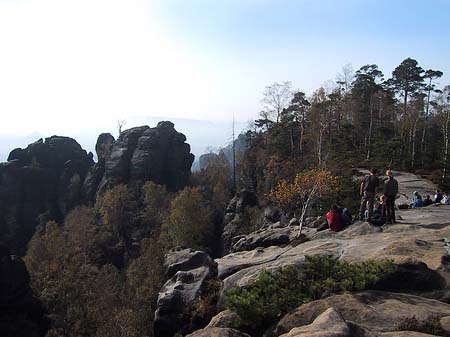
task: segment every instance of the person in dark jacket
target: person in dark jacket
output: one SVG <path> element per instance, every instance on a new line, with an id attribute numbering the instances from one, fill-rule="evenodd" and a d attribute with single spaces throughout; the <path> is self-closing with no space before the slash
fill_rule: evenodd
<path id="1" fill-rule="evenodd" d="M 385 208 L 386 223 L 395 223 L 395 200 L 398 193 L 398 181 L 394 178 L 391 170 L 387 170 L 386 173 L 387 179 L 384 183 L 384 187 L 383 192 Z"/>
<path id="2" fill-rule="evenodd" d="M 365 177 L 361 184 L 360 191 L 361 197 L 362 195 L 359 217 L 362 221 L 365 217 L 365 213 L 367 207 L 368 213 L 367 219 L 368 221 L 372 219 L 376 189 L 378 188 L 379 184 L 379 180 L 377 176 L 377 169 L 371 169 L 370 174 Z"/>
<path id="3" fill-rule="evenodd" d="M 441 190 L 436 190 L 436 192 L 434 198 L 434 203 L 439 204 L 440 204 L 443 198 L 443 194 L 439 191 Z"/>
<path id="4" fill-rule="evenodd" d="M 423 201 L 423 207 L 425 207 L 433 204 L 433 200 L 432 200 L 430 195 L 427 195 Z"/>

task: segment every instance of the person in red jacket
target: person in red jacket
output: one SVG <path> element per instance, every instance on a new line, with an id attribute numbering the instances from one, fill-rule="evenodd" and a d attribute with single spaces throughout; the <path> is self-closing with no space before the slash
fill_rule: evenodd
<path id="1" fill-rule="evenodd" d="M 328 220 L 329 229 L 336 232 L 343 230 L 342 215 L 339 211 L 339 208 L 335 203 L 332 207 L 331 211 L 330 211 L 326 214 L 327 222 Z"/>

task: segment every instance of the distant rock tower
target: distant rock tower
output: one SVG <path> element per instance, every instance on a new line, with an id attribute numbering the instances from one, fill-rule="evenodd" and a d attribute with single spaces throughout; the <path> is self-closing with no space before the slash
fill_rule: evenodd
<path id="1" fill-rule="evenodd" d="M 174 124 L 168 121 L 161 121 L 156 127 L 142 126 L 129 129 L 122 132 L 116 141 L 110 134 L 101 134 L 97 142 L 96 149 L 99 160 L 90 170 L 83 186 L 87 200 L 93 201 L 97 193 L 108 189 L 119 184 L 126 184 L 132 187 L 139 188 L 148 180 L 166 186 L 169 191 L 176 191 L 185 187 L 189 179 L 194 156 L 190 151 L 190 145 L 186 143 L 186 137 L 175 130 Z"/>

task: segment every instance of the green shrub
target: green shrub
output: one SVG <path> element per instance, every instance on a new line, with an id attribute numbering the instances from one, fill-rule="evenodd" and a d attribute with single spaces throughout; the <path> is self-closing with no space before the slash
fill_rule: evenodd
<path id="1" fill-rule="evenodd" d="M 397 326 L 397 331 L 412 331 L 424 333 L 439 336 L 443 336 L 447 337 L 450 336 L 442 327 L 440 321 L 440 317 L 437 315 L 429 315 L 425 320 L 420 321 L 414 316 L 408 317 L 401 321 Z"/>
<path id="2" fill-rule="evenodd" d="M 245 288 L 235 288 L 225 293 L 228 308 L 236 313 L 245 325 L 256 327 L 265 326 L 302 304 L 314 300 L 319 299 L 331 294 L 346 291 L 356 291 L 370 288 L 385 275 L 393 271 L 395 265 L 390 261 L 376 261 L 370 260 L 365 262 L 353 264 L 330 256 L 307 256 L 305 262 L 300 268 L 292 266 L 271 272 L 267 271 L 262 272 L 256 282 Z"/>

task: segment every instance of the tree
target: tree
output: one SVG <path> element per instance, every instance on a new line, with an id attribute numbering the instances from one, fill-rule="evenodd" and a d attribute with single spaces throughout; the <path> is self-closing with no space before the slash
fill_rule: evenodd
<path id="1" fill-rule="evenodd" d="M 277 125 L 279 122 L 281 113 L 288 105 L 292 95 L 291 89 L 292 85 L 290 81 L 284 81 L 286 82 L 278 83 L 276 82 L 271 85 L 266 87 L 263 93 L 263 97 L 262 101 L 265 105 L 265 111 L 270 115 L 275 115 Z M 262 117 L 264 119 L 269 119 L 267 115 Z"/>
<path id="2" fill-rule="evenodd" d="M 168 249 L 178 246 L 185 246 L 189 247 L 209 250 L 211 243 L 209 239 L 214 236 L 214 229 L 211 209 L 207 204 L 200 189 L 195 187 L 185 187 L 172 201 L 170 214 L 166 222 L 162 225 L 161 236 L 161 244 Z"/>
<path id="3" fill-rule="evenodd" d="M 140 224 L 149 235 L 153 231 L 158 231 L 161 225 L 168 217 L 170 210 L 170 202 L 173 197 L 167 190 L 165 186 L 154 183 L 149 181 L 145 183 L 142 188 L 143 208 L 140 214 Z"/>
<path id="4" fill-rule="evenodd" d="M 95 207 L 103 219 L 104 223 L 107 227 L 119 240 L 123 240 L 126 245 L 130 244 L 130 230 L 133 223 L 133 215 L 136 211 L 136 202 L 134 197 L 128 189 L 126 185 L 117 185 L 100 196 L 97 200 Z"/>
<path id="5" fill-rule="evenodd" d="M 123 128 L 126 124 L 126 121 L 124 120 L 118 120 L 117 123 L 117 127 L 119 136 L 120 136 L 123 130 Z"/>
<path id="6" fill-rule="evenodd" d="M 294 210 L 301 209 L 300 218 L 300 225 L 297 237 L 301 235 L 302 228 L 306 219 L 311 201 L 318 197 L 322 197 L 327 194 L 331 194 L 336 192 L 339 184 L 338 178 L 328 171 L 324 170 L 311 170 L 300 173 L 298 173 L 292 183 L 290 183 L 285 180 L 280 181 L 277 187 L 268 194 L 268 197 L 286 210 Z"/>
<path id="7" fill-rule="evenodd" d="M 407 58 L 392 72 L 392 79 L 389 80 L 389 83 L 395 91 L 399 93 L 403 98 L 403 118 L 409 117 L 409 132 L 408 141 L 411 157 L 411 167 L 414 167 L 416 151 L 415 148 L 417 127 L 420 116 L 420 112 L 413 109 L 409 115 L 408 112 L 408 99 L 414 96 L 416 100 L 420 99 L 419 95 L 424 88 L 424 75 L 423 77 L 424 70 L 418 66 L 418 62 L 412 58 Z"/>
<path id="8" fill-rule="evenodd" d="M 308 110 L 311 105 L 307 99 L 305 93 L 297 90 L 294 94 L 291 100 L 289 107 L 283 110 L 281 114 L 281 122 L 283 122 L 291 125 L 291 131 L 290 135 L 291 143 L 291 154 L 294 155 L 294 124 L 298 124 L 300 129 L 299 138 L 299 152 L 303 154 L 304 137 L 306 128 L 306 124 L 307 114 Z"/>
<path id="9" fill-rule="evenodd" d="M 422 135 L 421 144 L 421 153 L 423 153 L 425 149 L 425 140 L 429 122 L 430 117 L 431 95 L 432 92 L 439 93 L 442 91 L 437 89 L 436 90 L 436 85 L 432 81 L 443 76 L 443 72 L 436 70 L 429 69 L 425 71 L 424 78 L 425 80 L 429 80 L 425 87 L 427 97 L 424 124 Z M 422 158 L 423 160 L 423 155 Z"/>
<path id="10" fill-rule="evenodd" d="M 367 141 L 364 142 L 366 146 L 366 160 L 370 160 L 374 121 L 374 110 L 375 100 L 379 92 L 382 91 L 382 87 L 380 83 L 383 77 L 383 73 L 379 70 L 377 65 L 373 64 L 371 65 L 365 65 L 359 69 L 356 73 L 355 79 L 353 83 L 352 93 L 355 99 L 359 100 L 362 111 L 362 121 L 357 119 L 356 122 L 360 123 L 368 119 L 369 121 L 367 136 Z M 364 114 L 369 110 L 369 115 L 368 117 Z M 365 128 L 365 125 L 358 125 L 358 127 Z"/>
<path id="11" fill-rule="evenodd" d="M 440 103 L 438 108 L 439 112 L 439 123 L 442 127 L 443 143 L 443 155 L 442 172 L 441 183 L 444 187 L 449 188 L 448 177 L 448 171 L 450 156 L 450 84 L 444 88 L 444 89 L 439 98 Z"/>
<path id="12" fill-rule="evenodd" d="M 355 77 L 354 71 L 352 65 L 349 63 L 343 66 L 342 65 L 341 73 L 338 73 L 336 77 L 336 83 L 338 83 L 341 87 L 345 97 L 350 91 L 353 83 L 354 75 Z"/>
<path id="13" fill-rule="evenodd" d="M 415 60 L 410 58 L 406 58 L 392 73 L 392 78 L 389 82 L 396 91 L 400 93 L 403 98 L 403 105 L 404 113 L 406 116 L 408 98 L 414 94 L 419 92 L 424 86 L 424 79 L 423 75 L 424 71 L 421 67 L 418 66 L 418 62 Z"/>
<path id="14" fill-rule="evenodd" d="M 323 87 L 322 87 L 315 91 L 313 95 L 311 108 L 309 110 L 309 114 L 311 121 L 311 128 L 315 131 L 312 135 L 315 146 L 315 150 L 317 157 L 317 166 L 321 168 L 325 162 L 326 156 L 324 154 L 325 132 L 327 129 L 330 130 L 330 107 L 329 101 L 326 95 Z"/>

